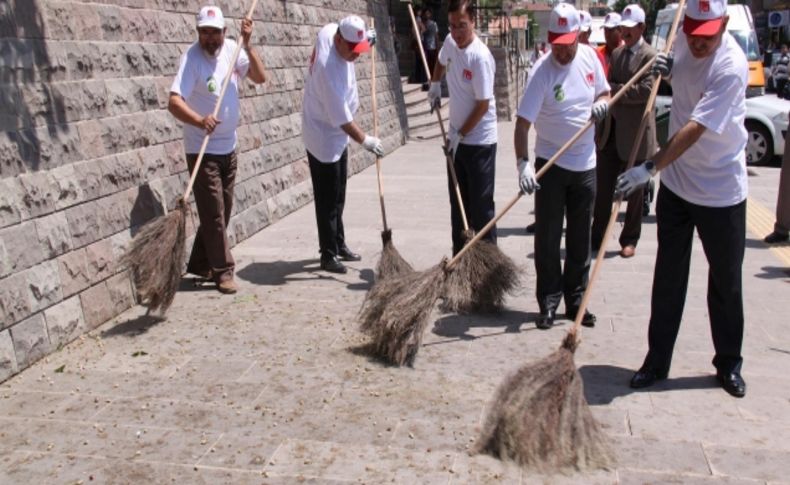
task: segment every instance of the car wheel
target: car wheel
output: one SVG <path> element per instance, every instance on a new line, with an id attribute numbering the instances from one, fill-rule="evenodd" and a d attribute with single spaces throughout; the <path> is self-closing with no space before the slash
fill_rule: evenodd
<path id="1" fill-rule="evenodd" d="M 748 134 L 746 150 L 746 161 L 748 165 L 761 165 L 765 164 L 771 160 L 773 152 L 773 141 L 769 130 L 762 124 L 756 121 L 748 120 L 745 123 Z"/>

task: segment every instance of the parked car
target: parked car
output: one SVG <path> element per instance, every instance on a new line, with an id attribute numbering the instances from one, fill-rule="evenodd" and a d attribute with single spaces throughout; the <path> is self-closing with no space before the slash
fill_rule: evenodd
<path id="1" fill-rule="evenodd" d="M 779 156 L 783 155 L 785 137 L 788 127 L 788 115 L 790 111 L 790 101 L 779 98 L 772 94 L 746 98 L 746 115 L 745 124 L 748 134 L 748 140 L 746 148 L 746 160 L 748 165 L 759 165 L 769 163 L 774 156 Z M 661 147 L 666 143 L 671 105 L 671 89 L 663 80 L 656 102 L 656 117 L 657 137 Z"/>

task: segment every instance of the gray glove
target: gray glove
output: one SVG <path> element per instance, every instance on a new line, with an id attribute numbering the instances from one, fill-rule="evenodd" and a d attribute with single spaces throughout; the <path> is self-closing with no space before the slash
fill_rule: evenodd
<path id="1" fill-rule="evenodd" d="M 456 156 L 458 147 L 463 137 L 459 130 L 456 129 L 451 125 L 449 129 L 446 151 L 447 155 L 451 156 L 454 162 Z"/>
<path id="2" fill-rule="evenodd" d="M 618 197 L 627 198 L 631 193 L 647 184 L 656 172 L 652 161 L 647 161 L 643 164 L 632 168 L 618 176 L 616 185 L 615 196 Z"/>
<path id="3" fill-rule="evenodd" d="M 370 46 L 372 47 L 376 44 L 377 38 L 377 34 L 375 29 L 371 28 L 366 32 L 366 36 Z"/>
<path id="4" fill-rule="evenodd" d="M 432 114 L 434 110 L 439 108 L 441 103 L 441 82 L 435 81 L 431 81 L 428 93 L 428 98 L 430 106 L 430 113 Z"/>
<path id="5" fill-rule="evenodd" d="M 601 121 L 605 119 L 608 113 L 609 104 L 607 100 L 599 100 L 592 105 L 591 112 L 591 117 L 596 123 Z"/>
<path id="6" fill-rule="evenodd" d="M 658 74 L 663 77 L 668 77 L 670 73 L 673 66 L 674 58 L 670 54 L 664 53 L 658 53 L 654 61 L 653 65 L 651 69 L 651 74 Z"/>
<path id="7" fill-rule="evenodd" d="M 377 156 L 380 157 L 384 155 L 384 150 L 380 139 L 372 136 L 366 135 L 362 145 L 365 149 L 373 153 Z"/>
<path id="8" fill-rule="evenodd" d="M 519 186 L 523 194 L 531 194 L 540 188 L 536 178 L 535 165 L 526 158 L 522 158 L 518 163 L 519 181 Z"/>

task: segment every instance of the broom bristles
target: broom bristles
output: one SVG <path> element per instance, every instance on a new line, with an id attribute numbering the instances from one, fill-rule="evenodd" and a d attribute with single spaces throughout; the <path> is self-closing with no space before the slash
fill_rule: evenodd
<path id="1" fill-rule="evenodd" d="M 487 241 L 480 241 L 472 247 L 461 257 L 448 276 L 444 291 L 442 295 L 443 299 L 441 309 L 446 312 L 466 313 L 477 312 L 495 312 L 503 307 L 506 294 L 510 293 L 519 287 L 519 271 L 514 261 L 500 250 L 496 245 Z M 474 235 L 474 231 L 470 230 L 465 235 L 468 241 Z"/>
<path id="2" fill-rule="evenodd" d="M 176 292 L 180 283 L 185 252 L 186 218 L 187 206 L 181 198 L 173 211 L 146 224 L 132 240 L 126 252 L 119 261 L 130 269 L 140 304 L 145 306 L 152 312 L 165 313 L 172 303 Z"/>
<path id="3" fill-rule="evenodd" d="M 445 277 L 444 262 L 426 271 L 408 273 L 396 278 L 382 279 L 368 293 L 359 315 L 361 330 L 372 337 L 375 353 L 386 361 L 395 365 L 412 365 L 422 341 L 424 331 L 433 307 L 441 292 Z"/>
<path id="4" fill-rule="evenodd" d="M 497 393 L 482 433 L 476 446 L 478 452 L 487 453 L 504 460 L 511 460 L 523 466 L 530 467 L 542 472 L 553 472 L 569 469 L 583 470 L 593 468 L 605 468 L 612 465 L 613 459 L 605 436 L 593 416 L 584 395 L 582 379 L 576 368 L 573 357 L 578 341 L 570 332 L 559 349 L 541 360 L 524 366 L 504 381 Z"/>
<path id="5" fill-rule="evenodd" d="M 413 267 L 404 259 L 393 245 L 391 237 L 391 230 L 382 231 L 382 238 L 383 246 L 382 253 L 376 268 L 376 281 L 390 278 L 413 272 Z"/>

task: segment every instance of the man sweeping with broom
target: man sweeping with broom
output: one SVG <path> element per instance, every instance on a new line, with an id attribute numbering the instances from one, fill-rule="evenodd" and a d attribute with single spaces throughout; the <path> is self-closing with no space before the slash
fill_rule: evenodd
<path id="1" fill-rule="evenodd" d="M 629 382 L 632 388 L 643 388 L 667 377 L 682 316 L 688 281 L 692 245 L 696 228 L 709 264 L 707 299 L 715 353 L 713 361 L 717 378 L 724 390 L 736 397 L 745 396 L 746 386 L 740 373 L 744 321 L 742 287 L 742 268 L 745 246 L 747 179 L 744 150 L 747 142 L 747 133 L 744 126 L 748 66 L 746 58 L 736 41 L 727 31 L 726 0 L 689 0 L 683 24 L 683 33 L 676 43 L 674 58 L 660 53 L 653 68 L 664 77 L 670 77 L 673 93 L 668 144 L 650 160 L 623 173 L 618 179 L 618 192 L 625 196 L 644 186 L 661 169 L 661 183 L 657 199 L 658 246 L 652 292 L 651 311 L 648 333 L 649 350 L 642 366 Z"/>
<path id="2" fill-rule="evenodd" d="M 193 187 L 200 222 L 187 268 L 188 272 L 214 281 L 221 293 L 231 294 L 237 291 L 234 279 L 235 264 L 226 235 L 226 228 L 231 215 L 236 167 L 237 127 L 240 115 L 238 89 L 240 81 L 246 76 L 258 85 L 267 81 L 263 61 L 250 45 L 253 22 L 246 18 L 242 21 L 241 38 L 243 49 L 234 65 L 231 64 L 237 42 L 225 39 L 226 29 L 223 13 L 218 6 L 206 6 L 201 9 L 197 16 L 198 41 L 190 47 L 182 57 L 179 69 L 171 87 L 168 109 L 183 125 L 184 141 L 187 163 L 191 173 L 194 169 L 205 134 L 211 134 Z M 232 75 L 227 92 L 221 101 L 219 116 L 212 116 L 223 79 Z"/>
<path id="3" fill-rule="evenodd" d="M 475 9 L 470 0 L 451 0 L 448 7 L 448 21 L 450 33 L 445 40 L 433 72 L 428 96 L 432 107 L 439 105 L 441 97 L 441 80 L 446 72 L 449 91 L 450 120 L 447 150 L 453 160 L 465 211 L 469 218 L 469 226 L 477 232 L 495 216 L 494 190 L 497 141 L 497 123 L 494 90 L 495 61 L 489 49 L 475 34 Z M 453 254 L 457 254 L 465 245 L 464 228 L 452 178 L 448 176 L 451 211 Z M 496 244 L 496 229 L 494 227 L 486 236 L 486 241 Z"/>
<path id="4" fill-rule="evenodd" d="M 349 137 L 377 156 L 382 156 L 384 152 L 381 142 L 377 137 L 366 135 L 353 119 L 359 105 L 354 62 L 376 42 L 374 29 L 367 30 L 364 22 L 360 17 L 352 15 L 342 19 L 339 23 L 330 23 L 319 31 L 306 75 L 302 122 L 303 136 L 308 158 L 314 193 L 314 200 L 321 256 L 320 267 L 325 271 L 342 274 L 348 272 L 342 261 L 359 261 L 361 257 L 349 249 L 346 243 L 342 218 L 344 209 L 348 167 L 348 145 Z"/>
<path id="5" fill-rule="evenodd" d="M 530 194 L 539 188 L 535 198 L 536 229 L 535 238 L 535 263 L 537 275 L 536 294 L 540 310 L 537 328 L 550 329 L 554 322 L 558 305 L 564 296 L 566 316 L 574 320 L 587 284 L 590 265 L 590 228 L 596 181 L 596 162 L 594 134 L 591 129 L 572 147 L 565 152 L 545 174 L 538 185 L 535 174 L 591 117 L 596 121 L 604 120 L 608 111 L 609 87 L 600 62 L 594 49 L 578 42 L 580 18 L 576 9 L 568 3 L 559 3 L 550 13 L 548 38 L 552 45 L 552 53 L 540 59 L 531 72 L 518 112 L 514 136 L 516 157 L 518 161 L 519 183 L 522 192 Z M 533 123 L 538 131 L 535 149 L 536 165 L 528 159 L 528 133 Z M 564 271 L 561 264 L 560 247 L 564 217 L 567 217 L 566 252 Z M 583 319 L 584 326 L 593 326 L 596 320 L 594 314 L 586 313 Z"/>

